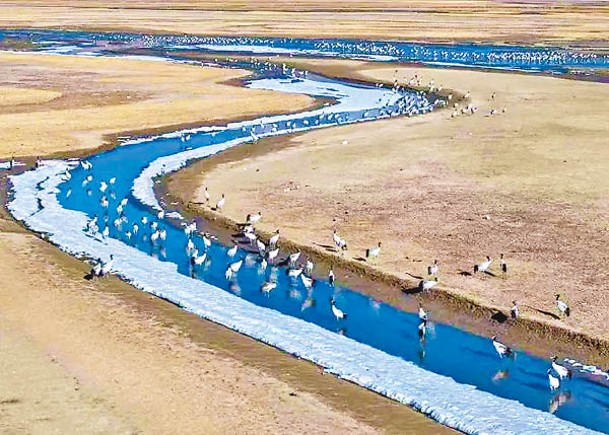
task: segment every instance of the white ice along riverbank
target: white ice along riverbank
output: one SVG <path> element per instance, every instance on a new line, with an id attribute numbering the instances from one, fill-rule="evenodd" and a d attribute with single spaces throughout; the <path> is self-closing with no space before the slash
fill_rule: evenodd
<path id="1" fill-rule="evenodd" d="M 302 94 L 335 99 L 337 103 L 315 110 L 289 115 L 280 115 L 264 117 L 248 121 L 229 123 L 226 127 L 212 128 L 206 127 L 188 131 L 191 134 L 223 129 L 253 128 L 274 125 L 280 122 L 302 120 L 306 118 L 335 115 L 376 109 L 385 105 L 393 105 L 403 98 L 406 111 L 415 110 L 419 112 L 434 110 L 432 103 L 421 104 L 415 93 L 404 95 L 389 89 L 353 86 L 341 83 L 318 81 L 300 78 L 296 79 L 262 79 L 249 82 L 246 86 L 255 89 L 273 90 L 281 92 Z M 243 137 L 215 145 L 198 148 L 159 158 L 150 163 L 135 180 L 132 190 L 133 196 L 145 205 L 158 210 L 162 209 L 154 193 L 154 178 L 177 170 L 186 165 L 188 161 L 205 157 L 235 146 L 262 138 L 328 127 L 337 124 L 323 125 L 309 125 L 297 127 L 293 126 L 282 130 L 278 129 L 264 132 L 259 131 L 253 136 Z M 164 135 L 163 137 L 175 137 L 187 131 Z M 344 124 L 358 121 L 345 119 Z M 139 142 L 133 141 L 124 144 Z"/>
<path id="2" fill-rule="evenodd" d="M 88 220 L 85 213 L 62 208 L 57 198 L 58 186 L 71 163 L 61 161 L 50 161 L 43 164 L 39 169 L 12 176 L 13 198 L 8 205 L 12 214 L 34 231 L 46 234 L 49 240 L 71 254 L 96 258 L 108 258 L 111 253 L 115 256 L 115 272 L 139 289 L 174 302 L 186 310 L 322 366 L 329 372 L 419 410 L 441 423 L 467 433 L 506 434 L 510 433 L 529 434 L 549 433 L 556 434 L 588 434 L 593 432 L 548 413 L 526 407 L 519 402 L 498 397 L 447 377 L 428 371 L 409 362 L 302 320 L 282 314 L 274 310 L 258 306 L 209 284 L 178 274 L 175 264 L 161 261 L 115 239 L 100 240 L 87 235 L 83 230 Z"/>

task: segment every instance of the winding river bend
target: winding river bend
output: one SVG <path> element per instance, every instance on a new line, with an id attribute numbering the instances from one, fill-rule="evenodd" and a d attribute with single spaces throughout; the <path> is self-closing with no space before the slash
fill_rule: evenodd
<path id="1" fill-rule="evenodd" d="M 227 258 L 227 247 L 215 241 L 206 249 L 201 235 L 195 234 L 191 239 L 199 253 L 207 251 L 207 261 L 193 269 L 186 248 L 189 238 L 184 231 L 184 220 L 173 210 L 162 211 L 153 191 L 154 179 L 194 160 L 261 138 L 391 116 L 424 116 L 438 104 L 431 97 L 416 92 L 363 85 L 261 63 L 245 62 L 236 65 L 255 71 L 245 86 L 330 98 L 335 103 L 303 113 L 269 117 L 169 134 L 132 142 L 88 158 L 93 168 L 87 169 L 77 161 L 46 160 L 39 168 L 11 178 L 13 189 L 9 209 L 17 219 L 73 255 L 105 259 L 114 254 L 114 271 L 142 290 L 163 297 L 196 314 L 323 366 L 326 370 L 413 407 L 444 424 L 467 433 L 587 433 L 609 431 L 609 395 L 605 374 L 593 368 L 575 371 L 573 380 L 565 380 L 559 392 L 550 393 L 547 380 L 548 361 L 518 351 L 515 359 L 499 359 L 489 339 L 447 325 L 431 323 L 425 343 L 421 343 L 417 333 L 418 317 L 348 289 L 321 281 L 310 290 L 288 276 L 284 267 L 261 267 L 259 257 L 241 248 L 234 259 Z M 182 50 L 319 55 L 392 61 L 404 60 L 560 73 L 577 71 L 590 73 L 609 66 L 607 55 L 556 49 L 531 49 L 519 47 L 441 46 L 353 41 L 272 40 L 150 36 L 72 32 L 11 32 L 0 33 L 0 37 L 25 38 L 46 52 L 100 56 L 132 54 L 139 49 L 158 50 L 158 57 L 168 50 L 165 60 L 179 61 Z M 236 276 L 228 280 L 225 273 L 228 264 L 238 259 L 245 261 Z M 151 242 L 152 223 L 167 233 L 166 240 Z M 338 321 L 331 312 L 330 297 L 349 317 Z M 276 279 L 277 287 L 271 292 L 260 292 L 261 283 Z M 86 230 L 94 218 L 99 231 Z M 102 181 L 109 184 L 105 191 L 100 191 Z"/>

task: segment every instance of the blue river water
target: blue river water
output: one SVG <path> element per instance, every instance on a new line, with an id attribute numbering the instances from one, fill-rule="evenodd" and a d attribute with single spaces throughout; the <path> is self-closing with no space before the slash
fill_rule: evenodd
<path id="1" fill-rule="evenodd" d="M 260 259 L 243 243 L 235 259 L 227 258 L 227 247 L 215 241 L 206 251 L 200 234 L 191 237 L 200 253 L 207 251 L 209 259 L 203 265 L 193 267 L 185 248 L 189 240 L 179 219 L 157 218 L 157 211 L 143 204 L 132 195 L 133 182 L 149 164 L 160 158 L 190 150 L 201 149 L 237 139 L 252 141 L 252 135 L 261 136 L 273 131 L 286 134 L 297 129 L 348 122 L 371 120 L 383 116 L 425 113 L 434 103 L 413 92 L 401 91 L 401 95 L 388 103 L 355 110 L 347 109 L 335 116 L 311 112 L 254 124 L 219 126 L 219 130 L 194 132 L 186 143 L 181 134 L 120 147 L 90 157 L 91 171 L 79 166 L 70 171 L 70 179 L 60 185 L 59 200 L 64 208 L 85 212 L 91 218 L 97 217 L 100 232 L 107 226 L 111 237 L 150 255 L 177 265 L 179 273 L 204 281 L 253 303 L 320 326 L 454 380 L 500 397 L 518 401 L 527 407 L 553 413 L 558 417 L 586 428 L 609 433 L 609 388 L 576 371 L 572 380 L 566 380 L 557 392 L 549 391 L 547 374 L 549 361 L 519 351 L 514 358 L 499 358 L 488 337 L 478 336 L 448 325 L 430 322 L 426 339 L 422 342 L 418 335 L 419 320 L 416 314 L 404 312 L 357 292 L 319 280 L 312 289 L 305 288 L 301 280 L 287 276 L 286 266 L 261 268 Z M 95 55 L 120 53 L 138 47 L 160 49 L 170 47 L 176 59 L 185 46 L 217 44 L 282 48 L 286 50 L 316 50 L 343 57 L 355 57 L 363 55 L 392 56 L 401 60 L 432 62 L 464 62 L 472 66 L 490 66 L 538 71 L 564 72 L 576 68 L 605 68 L 609 66 L 607 57 L 555 49 L 531 49 L 518 47 L 448 46 L 357 41 L 260 40 L 252 39 L 176 37 L 100 34 L 80 32 L 36 32 L 12 31 L 0 36 L 29 38 L 51 51 L 68 46 L 70 52 L 89 54 L 92 42 L 101 49 Z M 309 73 L 306 80 L 328 87 L 348 86 L 356 94 L 374 87 L 344 82 Z M 274 82 L 303 80 L 267 65 L 250 81 L 267 80 Z M 143 217 L 167 231 L 166 241 L 152 243 L 149 236 L 155 231 L 141 221 Z M 234 279 L 227 280 L 225 273 L 228 263 L 244 258 L 244 265 Z M 347 319 L 337 321 L 328 302 L 334 297 L 338 307 L 348 313 Z M 260 292 L 261 285 L 268 280 L 277 280 L 277 288 L 270 293 Z M 104 193 L 99 192 L 100 181 L 113 178 L 118 178 Z M 260 64 L 243 62 L 236 65 L 256 70 Z M 115 209 L 124 197 L 128 200 L 121 214 Z M 103 207 L 99 202 L 102 197 L 109 199 L 110 207 Z M 133 234 L 133 223 L 140 225 L 139 233 Z M 111 42 L 124 43 L 115 51 Z M 204 52 L 208 48 L 193 47 Z M 88 175 L 94 179 L 86 183 Z M 125 219 L 114 224 L 123 215 Z"/>

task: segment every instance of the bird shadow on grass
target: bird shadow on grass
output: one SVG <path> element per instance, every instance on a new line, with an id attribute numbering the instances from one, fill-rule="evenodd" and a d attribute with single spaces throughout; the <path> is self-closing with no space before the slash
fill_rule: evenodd
<path id="1" fill-rule="evenodd" d="M 404 273 L 414 279 L 420 280 L 425 279 L 421 276 L 415 275 L 411 273 L 407 272 Z"/>
<path id="2" fill-rule="evenodd" d="M 507 315 L 500 311 L 497 311 L 491 315 L 490 319 L 497 322 L 501 324 L 506 322 L 509 319 Z"/>
<path id="3" fill-rule="evenodd" d="M 355 257 L 354 260 L 357 261 L 361 262 L 365 262 L 367 261 L 366 258 L 359 256 L 360 257 Z"/>
<path id="4" fill-rule="evenodd" d="M 83 276 L 83 277 L 85 280 L 89 280 L 89 281 L 93 279 L 94 277 L 95 276 L 91 273 L 88 273 Z"/>
<path id="5" fill-rule="evenodd" d="M 315 243 L 315 245 L 324 249 L 327 251 L 333 252 L 337 252 L 334 246 L 320 243 Z"/>
<path id="6" fill-rule="evenodd" d="M 497 275 L 496 274 L 492 272 L 487 270 L 488 271 L 484 271 L 485 274 L 490 276 L 493 277 L 497 277 Z"/>
<path id="7" fill-rule="evenodd" d="M 539 309 L 530 306 L 526 306 L 529 308 L 539 313 L 557 320 L 560 320 L 560 317 L 557 315 L 548 311 L 543 310 Z"/>
<path id="8" fill-rule="evenodd" d="M 462 270 L 458 272 L 460 274 L 458 275 L 465 276 L 472 276 L 472 273 L 468 271 Z"/>
<path id="9" fill-rule="evenodd" d="M 413 287 L 407 288 L 405 287 L 401 289 L 404 294 L 411 295 L 417 294 L 422 292 L 423 291 L 421 287 L 419 286 L 415 287 Z"/>

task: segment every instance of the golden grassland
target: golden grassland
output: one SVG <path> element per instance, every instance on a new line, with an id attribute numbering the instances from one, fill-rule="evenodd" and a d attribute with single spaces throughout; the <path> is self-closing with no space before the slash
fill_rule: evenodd
<path id="1" fill-rule="evenodd" d="M 227 81 L 245 77 L 249 72 L 242 70 L 224 69 L 136 59 L 110 59 L 0 52 L 0 67 L 3 73 L 0 82 L 0 157 L 81 152 L 112 143 L 114 138 L 122 132 L 145 131 L 164 127 L 167 132 L 182 125 L 212 123 L 269 113 L 280 113 L 302 109 L 314 103 L 310 97 L 294 95 L 287 96 L 263 90 L 252 90 L 226 84 Z"/>
<path id="2" fill-rule="evenodd" d="M 372 38 L 426 41 L 459 41 L 545 43 L 553 44 L 594 42 L 606 47 L 608 38 L 606 23 L 609 19 L 609 5 L 602 1 L 499 1 L 485 0 L 347 1 L 329 2 L 321 0 L 281 1 L 199 1 L 191 0 L 164 2 L 160 1 L 133 2 L 125 0 L 111 2 L 100 0 L 70 1 L 34 1 L 14 0 L 0 3 L 0 27 L 89 29 L 198 34 L 203 35 Z"/>

